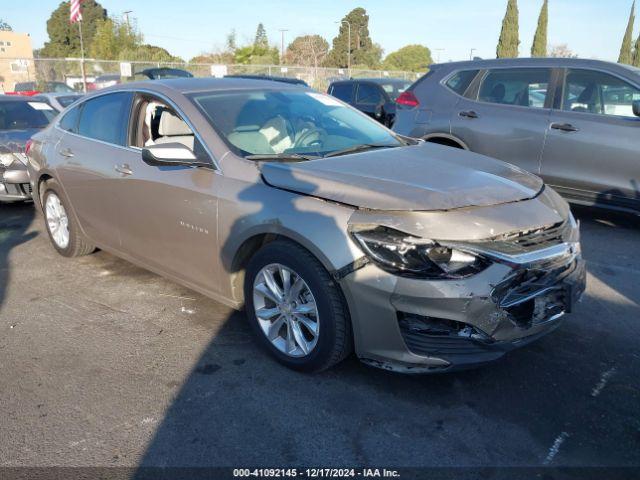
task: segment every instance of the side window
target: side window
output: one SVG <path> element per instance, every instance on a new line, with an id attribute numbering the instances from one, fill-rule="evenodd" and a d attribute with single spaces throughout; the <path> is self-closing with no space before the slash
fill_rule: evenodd
<path id="1" fill-rule="evenodd" d="M 546 100 L 551 73 L 551 69 L 528 68 L 526 69 L 500 69 L 490 70 L 483 81 L 479 93 L 478 100 L 482 102 L 530 107 L 531 108 L 543 108 Z"/>
<path id="2" fill-rule="evenodd" d="M 348 103 L 352 103 L 353 99 L 352 97 L 353 85 L 352 83 L 339 83 L 332 86 L 331 95 L 343 101 Z"/>
<path id="3" fill-rule="evenodd" d="M 365 83 L 361 83 L 358 85 L 357 98 L 356 103 L 360 104 L 371 105 L 376 105 L 383 101 L 383 98 L 379 86 Z"/>
<path id="4" fill-rule="evenodd" d="M 59 123 L 59 127 L 62 129 L 73 133 L 77 133 L 78 120 L 79 120 L 81 105 L 80 105 L 68 111 L 62 118 Z"/>
<path id="5" fill-rule="evenodd" d="M 78 134 L 87 137 L 117 145 L 125 146 L 126 140 L 131 100 L 131 94 L 124 92 L 118 92 L 101 96 L 87 101 L 83 103 L 78 128 Z"/>
<path id="6" fill-rule="evenodd" d="M 464 95 L 464 94 L 478 73 L 478 70 L 470 70 L 468 71 L 461 71 L 456 73 L 447 80 L 446 85 L 451 90 L 460 95 Z"/>
<path id="7" fill-rule="evenodd" d="M 137 115 L 134 125 L 134 131 L 132 137 L 132 145 L 139 148 L 168 143 L 180 143 L 186 146 L 198 155 L 204 153 L 202 146 L 198 146 L 193 132 L 185 121 L 169 106 L 161 100 L 150 96 L 143 96 L 136 109 Z"/>
<path id="8" fill-rule="evenodd" d="M 628 117 L 635 117 L 632 105 L 633 101 L 640 100 L 640 90 L 620 79 L 611 75 L 595 71 L 583 70 L 569 70 L 566 77 L 563 98 L 563 110 L 567 111 Z"/>

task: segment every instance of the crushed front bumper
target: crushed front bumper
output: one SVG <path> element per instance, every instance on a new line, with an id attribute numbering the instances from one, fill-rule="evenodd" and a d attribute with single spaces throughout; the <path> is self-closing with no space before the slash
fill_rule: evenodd
<path id="1" fill-rule="evenodd" d="M 511 350 L 525 345 L 557 328 L 564 314 L 570 312 L 585 290 L 586 276 L 584 263 L 579 252 L 569 249 L 567 254 L 546 258 L 522 265 L 495 263 L 484 271 L 469 278 L 458 280 L 423 280 L 400 277 L 387 273 L 370 263 L 343 278 L 340 282 L 350 308 L 357 354 L 365 362 L 382 368 L 408 373 L 437 372 L 472 367 L 496 360 Z"/>
<path id="2" fill-rule="evenodd" d="M 19 162 L 15 162 L 10 167 L 6 168 L 0 166 L 0 202 L 13 202 L 29 200 L 31 199 L 32 188 L 30 183 L 29 176 L 26 166 Z"/>

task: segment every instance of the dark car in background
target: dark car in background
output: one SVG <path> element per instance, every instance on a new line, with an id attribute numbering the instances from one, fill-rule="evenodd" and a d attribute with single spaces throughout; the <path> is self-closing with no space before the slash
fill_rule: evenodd
<path id="1" fill-rule="evenodd" d="M 162 79 L 181 78 L 192 78 L 193 74 L 185 70 L 174 68 L 159 67 L 161 68 L 151 68 L 140 71 L 135 74 L 137 80 L 143 80 L 147 79 L 154 80 Z"/>
<path id="2" fill-rule="evenodd" d="M 31 190 L 27 168 L 26 145 L 31 136 L 47 126 L 57 113 L 50 105 L 36 100 L 30 97 L 14 96 L 0 96 L 0 202 L 11 202 L 29 200 L 31 196 Z"/>
<path id="3" fill-rule="evenodd" d="M 402 79 L 384 78 L 362 79 L 352 79 L 336 81 L 330 84 L 328 90 L 329 94 L 347 103 L 370 116 L 386 126 L 391 127 L 395 121 L 396 107 L 395 100 L 411 85 L 410 81 Z"/>
<path id="4" fill-rule="evenodd" d="M 550 58 L 473 61 L 433 65 L 429 72 L 398 98 L 397 118 L 393 128 L 397 133 L 476 152 L 511 163 L 540 176 L 566 198 L 575 203 L 640 213 L 640 163 L 638 156 L 640 145 L 640 69 L 628 66 L 593 60 Z"/>
<path id="5" fill-rule="evenodd" d="M 243 79 L 264 80 L 276 81 L 279 82 L 309 87 L 308 83 L 301 79 L 296 78 L 292 77 L 286 77 L 266 75 L 252 74 L 234 74 L 232 75 L 225 75 L 225 78 L 239 78 Z"/>

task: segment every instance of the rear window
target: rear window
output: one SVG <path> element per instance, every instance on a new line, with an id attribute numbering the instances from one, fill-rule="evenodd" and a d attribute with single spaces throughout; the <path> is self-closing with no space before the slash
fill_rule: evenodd
<path id="1" fill-rule="evenodd" d="M 478 73 L 478 70 L 469 70 L 467 71 L 461 71 L 456 73 L 447 80 L 446 85 L 451 90 L 460 95 L 464 95 L 471 83 Z"/>
<path id="2" fill-rule="evenodd" d="M 46 127 L 56 114 L 55 110 L 44 102 L 12 102 L 0 102 L 0 130 L 14 130 L 37 129 Z"/>
<path id="3" fill-rule="evenodd" d="M 330 94 L 335 97 L 343 101 L 348 103 L 352 102 L 353 98 L 352 97 L 353 87 L 353 83 L 342 83 L 338 84 L 335 84 L 332 86 Z"/>
<path id="4" fill-rule="evenodd" d="M 80 98 L 80 97 L 75 95 L 72 95 L 68 96 L 63 96 L 57 97 L 58 102 L 65 108 Z"/>
<path id="5" fill-rule="evenodd" d="M 389 96 L 392 101 L 394 101 L 398 98 L 400 94 L 407 90 L 411 86 L 411 82 L 407 81 L 408 82 L 397 82 L 385 84 L 379 84 L 383 89 Z"/>

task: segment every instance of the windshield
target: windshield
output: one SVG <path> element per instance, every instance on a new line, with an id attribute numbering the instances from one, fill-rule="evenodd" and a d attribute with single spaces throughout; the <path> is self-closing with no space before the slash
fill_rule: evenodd
<path id="1" fill-rule="evenodd" d="M 47 104 L 42 102 L 12 102 L 0 102 L 0 130 L 13 130 L 40 129 L 46 127 L 56 114 L 55 110 Z"/>
<path id="2" fill-rule="evenodd" d="M 392 101 L 395 101 L 400 95 L 402 93 L 411 85 L 411 82 L 396 82 L 385 84 L 381 84 L 382 87 L 387 94 L 388 94 Z"/>
<path id="3" fill-rule="evenodd" d="M 330 96 L 306 90 L 286 90 L 278 91 L 250 91 L 198 93 L 191 96 L 220 135 L 243 156 L 256 155 L 291 155 L 322 156 L 361 145 L 390 146 L 402 146 L 402 142 L 390 132 L 373 120 Z"/>

